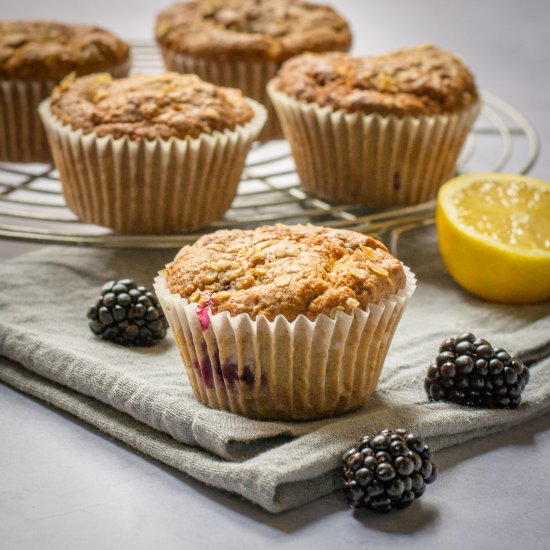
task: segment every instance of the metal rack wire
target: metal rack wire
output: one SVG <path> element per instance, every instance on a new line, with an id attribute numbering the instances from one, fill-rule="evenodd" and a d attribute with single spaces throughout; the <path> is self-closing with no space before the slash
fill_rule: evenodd
<path id="1" fill-rule="evenodd" d="M 223 227 L 251 227 L 263 223 L 283 222 L 288 223 L 307 222 L 367 232 L 383 237 L 394 252 L 401 235 L 414 228 L 433 223 L 434 202 L 414 206 L 380 211 L 373 211 L 357 205 L 334 205 L 309 195 L 301 189 L 287 142 L 273 142 L 255 147 L 249 155 L 237 196 L 224 219 L 198 232 L 174 235 L 150 236 L 116 234 L 108 229 L 80 222 L 65 206 L 57 171 L 50 165 L 0 163 L 0 237 L 33 242 L 109 247 L 144 248 L 173 248 L 195 240 L 198 235 Z M 483 110 L 463 149 L 458 165 L 458 171 L 507 171 L 517 173 L 527 173 L 535 162 L 539 151 L 539 142 L 534 128 L 518 110 L 492 94 L 483 91 Z M 148 73 L 162 71 L 162 61 L 155 46 L 148 43 L 133 43 L 135 71 Z"/>

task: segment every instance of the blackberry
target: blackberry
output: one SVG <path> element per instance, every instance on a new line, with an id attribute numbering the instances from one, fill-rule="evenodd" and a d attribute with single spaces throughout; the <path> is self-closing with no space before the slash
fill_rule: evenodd
<path id="1" fill-rule="evenodd" d="M 407 508 L 415 498 L 420 498 L 424 492 L 427 484 L 432 483 L 437 477 L 437 468 L 431 460 L 433 455 L 421 438 L 403 429 L 392 430 L 384 429 L 371 436 L 364 436 L 357 446 L 348 450 L 343 457 L 343 470 L 344 490 L 351 508 L 365 507 L 378 512 L 387 512 L 394 508 Z"/>
<path id="2" fill-rule="evenodd" d="M 475 337 L 472 333 L 464 333 L 454 338 L 448 338 L 441 343 L 435 363 L 429 366 L 425 380 L 425 389 L 430 399 L 437 401 L 448 401 L 467 406 L 489 408 L 515 408 L 521 403 L 521 395 L 529 379 L 529 371 L 522 361 L 500 348 L 494 348 L 484 339 Z"/>
<path id="3" fill-rule="evenodd" d="M 157 298 L 153 292 L 144 286 L 139 286 L 131 279 L 123 279 L 118 281 L 109 281 L 102 287 L 101 294 L 94 305 L 89 308 L 87 314 L 89 320 L 89 326 L 93 333 L 102 339 L 112 341 L 124 345 L 149 346 L 165 337 L 168 324 Z"/>

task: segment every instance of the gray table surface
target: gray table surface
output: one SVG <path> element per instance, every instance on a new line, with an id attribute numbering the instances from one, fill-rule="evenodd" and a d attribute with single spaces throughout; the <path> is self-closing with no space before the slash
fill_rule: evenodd
<path id="1" fill-rule="evenodd" d="M 385 516 L 348 511 L 341 494 L 330 495 L 298 510 L 273 516 L 238 498 L 207 487 L 138 454 L 75 419 L 0 384 L 0 549 L 117 548 L 285 548 L 314 547 L 385 548 L 401 543 L 408 548 L 550 549 L 549 497 L 550 415 L 509 431 L 437 453 L 440 479 L 413 508 Z M 547 0 L 503 1 L 470 0 L 457 2 L 395 0 L 388 2 L 341 0 L 337 5 L 353 24 L 356 53 L 376 53 L 400 46 L 430 41 L 462 54 L 477 76 L 479 84 L 521 109 L 537 129 L 544 147 L 532 174 L 550 180 L 550 78 L 550 5 Z M 94 22 L 110 28 L 127 38 L 150 38 L 154 14 L 161 5 L 144 0 L 77 2 L 67 0 L 0 2 L 0 18 L 55 18 L 69 21 Z M 28 244 L 0 241 L 0 261 L 37 247 Z"/>

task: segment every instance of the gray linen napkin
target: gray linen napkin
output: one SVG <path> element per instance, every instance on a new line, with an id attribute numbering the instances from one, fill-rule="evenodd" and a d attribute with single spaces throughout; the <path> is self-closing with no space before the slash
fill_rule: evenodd
<path id="1" fill-rule="evenodd" d="M 302 423 L 260 422 L 204 407 L 195 400 L 172 337 L 152 348 L 125 348 L 97 340 L 88 329 L 84 313 L 105 280 L 130 276 L 141 282 L 150 282 L 155 272 L 174 256 L 174 251 L 116 251 L 52 247 L 0 264 L 0 380 L 73 414 L 140 451 L 209 484 L 239 494 L 275 513 L 304 504 L 341 486 L 338 471 L 341 453 L 364 433 L 385 426 L 404 426 L 426 437 L 435 450 L 513 426 L 550 410 L 550 304 L 511 306 L 486 303 L 465 293 L 449 279 L 438 255 L 435 234 L 432 227 L 406 235 L 399 256 L 418 275 L 419 287 L 398 329 L 376 393 L 363 410 L 334 419 Z M 532 378 L 518 410 L 486 411 L 463 408 L 449 404 L 428 402 L 423 389 L 423 374 L 443 338 L 469 329 L 531 362 Z"/>

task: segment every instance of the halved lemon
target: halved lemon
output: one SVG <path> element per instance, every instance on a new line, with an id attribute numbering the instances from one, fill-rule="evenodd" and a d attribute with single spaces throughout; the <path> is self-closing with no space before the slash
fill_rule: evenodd
<path id="1" fill-rule="evenodd" d="M 521 175 L 494 173 L 477 173 L 459 176 L 445 183 L 438 192 L 436 218 L 440 251 L 448 270 L 457 283 L 472 293 L 488 300 L 511 303 L 533 303 L 550 299 L 550 183 Z"/>

